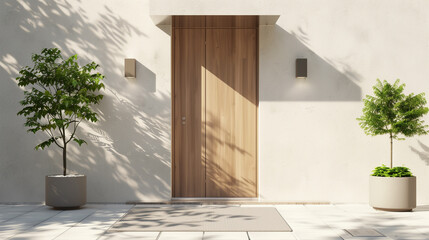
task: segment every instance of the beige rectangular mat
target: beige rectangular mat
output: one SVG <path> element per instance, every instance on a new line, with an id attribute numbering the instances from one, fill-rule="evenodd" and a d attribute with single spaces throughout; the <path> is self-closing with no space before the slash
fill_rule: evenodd
<path id="1" fill-rule="evenodd" d="M 128 212 L 122 219 L 114 224 L 109 231 L 203 231 L 217 231 L 226 232 L 251 231 L 258 232 L 273 231 L 277 232 L 281 231 L 288 232 L 292 230 L 275 208 L 271 207 L 204 207 L 179 207 L 170 206 L 166 207 L 135 207 Z"/>

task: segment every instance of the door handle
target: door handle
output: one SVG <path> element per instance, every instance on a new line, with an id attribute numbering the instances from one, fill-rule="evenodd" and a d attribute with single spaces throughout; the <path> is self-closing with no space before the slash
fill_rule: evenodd
<path id="1" fill-rule="evenodd" d="M 185 125 L 186 123 L 186 117 L 182 117 L 182 125 Z"/>

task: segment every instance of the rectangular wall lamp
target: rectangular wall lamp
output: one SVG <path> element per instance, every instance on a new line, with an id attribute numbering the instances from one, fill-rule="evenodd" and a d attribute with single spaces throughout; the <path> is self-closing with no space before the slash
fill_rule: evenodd
<path id="1" fill-rule="evenodd" d="M 303 79 L 307 78 L 307 59 L 303 58 L 299 58 L 297 59 L 296 60 L 296 78 Z"/>
<path id="2" fill-rule="evenodd" d="M 124 69 L 125 77 L 128 78 L 136 78 L 136 60 L 134 59 L 125 59 Z"/>

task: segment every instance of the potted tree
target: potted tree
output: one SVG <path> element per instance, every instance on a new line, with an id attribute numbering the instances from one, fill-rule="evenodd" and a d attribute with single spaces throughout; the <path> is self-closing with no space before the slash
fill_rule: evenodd
<path id="1" fill-rule="evenodd" d="M 405 84 L 400 84 L 399 78 L 393 85 L 385 81 L 381 82 L 378 78 L 377 83 L 373 88 L 374 92 L 374 96 L 367 95 L 364 101 L 363 115 L 358 120 L 361 127 L 367 135 L 388 135 L 390 140 L 390 167 L 382 166 L 376 167 L 373 173 L 370 177 L 369 188 L 370 186 L 369 201 L 370 205 L 375 209 L 391 211 L 410 211 L 416 207 L 416 177 L 412 175 L 409 169 L 405 167 L 393 167 L 393 140 L 402 140 L 406 137 L 427 134 L 427 125 L 424 125 L 423 116 L 429 112 L 426 106 L 426 100 L 423 93 L 406 95 L 403 93 Z"/>
<path id="2" fill-rule="evenodd" d="M 18 85 L 27 88 L 24 92 L 24 98 L 20 103 L 24 108 L 17 113 L 27 118 L 24 126 L 28 127 L 28 131 L 34 133 L 45 132 L 47 139 L 35 146 L 35 150 L 44 149 L 53 144 L 59 147 L 62 151 L 62 158 L 63 172 L 59 175 L 50 175 L 45 177 L 45 199 L 46 205 L 58 208 L 73 208 L 83 206 L 86 202 L 86 176 L 77 174 L 67 174 L 67 148 L 69 143 L 74 142 L 80 146 L 86 142 L 76 136 L 76 132 L 82 120 L 97 121 L 97 114 L 91 109 L 89 105 L 99 103 L 104 96 L 96 93 L 105 86 L 100 81 L 105 77 L 97 72 L 93 73 L 99 66 L 93 62 L 79 67 L 76 54 L 67 59 L 63 58 L 59 49 L 55 48 L 48 49 L 44 48 L 41 54 L 32 54 L 33 67 L 24 67 L 18 72 L 21 76 L 17 77 Z"/>

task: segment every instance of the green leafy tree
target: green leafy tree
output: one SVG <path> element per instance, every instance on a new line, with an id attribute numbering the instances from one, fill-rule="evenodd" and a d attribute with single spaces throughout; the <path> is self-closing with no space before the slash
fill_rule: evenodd
<path id="1" fill-rule="evenodd" d="M 79 67 L 76 54 L 67 59 L 63 58 L 59 49 L 55 48 L 48 49 L 44 48 L 40 54 L 32 54 L 33 67 L 24 67 L 19 71 L 20 76 L 17 77 L 18 85 L 30 90 L 24 92 L 24 99 L 19 103 L 24 107 L 17 115 L 23 115 L 26 119 L 25 126 L 29 128 L 28 131 L 35 133 L 41 131 L 46 133 L 50 137 L 36 146 L 35 150 L 42 149 L 54 144 L 63 150 L 63 175 L 67 174 L 67 144 L 72 140 L 80 146 L 86 142 L 75 135 L 77 129 L 82 120 L 97 121 L 97 115 L 90 107 L 91 104 L 98 104 L 103 97 L 103 95 L 95 93 L 105 86 L 100 81 L 105 77 L 98 72 L 94 73 L 99 65 L 93 62 Z"/>
<path id="2" fill-rule="evenodd" d="M 357 119 L 361 127 L 367 135 L 382 135 L 387 134 L 390 138 L 390 168 L 393 168 L 393 139 L 400 140 L 405 140 L 400 136 L 409 137 L 416 135 L 423 135 L 428 133 L 427 128 L 422 118 L 428 112 L 427 103 L 423 93 L 415 95 L 413 93 L 406 95 L 403 93 L 405 84 L 400 84 L 399 78 L 393 85 L 384 80 L 382 83 L 378 78 L 377 83 L 373 88 L 375 96 L 367 95 L 364 101 L 363 115 Z"/>

